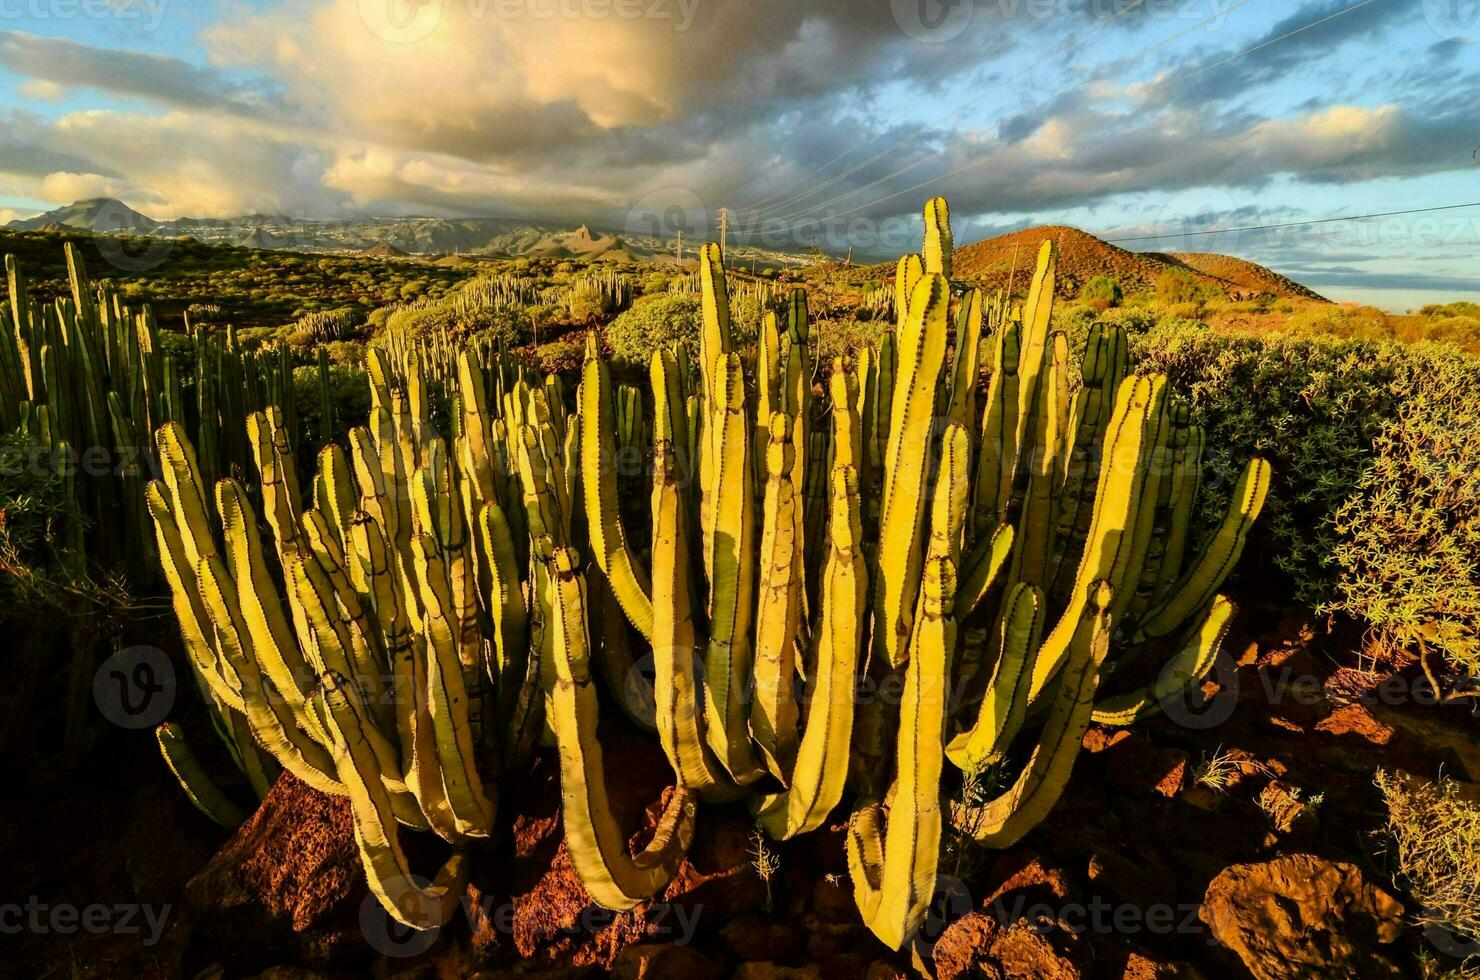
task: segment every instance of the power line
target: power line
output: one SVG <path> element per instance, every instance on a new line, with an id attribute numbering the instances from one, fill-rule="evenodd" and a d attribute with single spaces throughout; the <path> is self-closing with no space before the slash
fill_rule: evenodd
<path id="1" fill-rule="evenodd" d="M 1239 0 L 1228 9 L 1219 11 L 1181 31 L 1153 44 L 1147 46 L 1087 76 L 1076 83 L 1047 98 L 1039 100 L 1030 107 L 1035 109 L 1100 79 L 1112 72 L 1201 28 L 1215 20 L 1225 18 L 1234 11 L 1248 4 L 1252 0 Z M 889 181 L 950 152 L 947 147 L 907 165 L 892 173 L 838 195 L 821 204 L 781 219 L 788 222 L 807 217 L 841 200 Z M 980 158 L 960 168 L 930 179 L 898 193 L 842 212 L 831 217 L 839 217 L 892 198 L 953 175 L 982 162 Z M 1374 0 L 1362 0 L 1366 4 Z M 993 139 L 1000 142 L 1000 136 Z M 1002 120 L 998 119 L 999 129 Z"/>
<path id="2" fill-rule="evenodd" d="M 813 178 L 854 151 L 866 145 L 868 141 L 864 136 L 840 153 L 779 190 L 737 209 L 742 214 L 757 208 L 804 185 Z M 983 61 L 1005 51 L 1012 43 L 1010 39 L 1005 39 L 983 57 Z M 952 118 L 984 96 L 977 96 L 941 120 L 943 122 Z M 804 197 L 819 188 L 814 188 L 798 196 Z M 798 198 L 792 197 L 778 203 L 783 204 Z M 916 132 L 923 132 L 927 126 L 922 124 Z M 1145 0 L 1134 0 L 1138 5 Z"/>
<path id="3" fill-rule="evenodd" d="M 1366 6 L 1376 0 L 1360 0 L 1350 6 L 1274 38 L 1250 46 L 1214 64 L 1203 67 L 1175 78 L 1173 82 L 1181 81 L 1288 38 Z M 949 172 L 908 187 L 903 190 L 829 216 L 833 218 L 843 217 L 865 208 L 869 208 L 928 186 L 941 180 L 954 176 L 979 165 L 990 158 L 983 156 Z M 1138 57 L 1148 52 L 1142 51 L 1131 57 Z"/>
<path id="4" fill-rule="evenodd" d="M 1469 208 L 1480 207 L 1480 201 L 1468 203 L 1390 211 L 1355 215 L 1337 216 L 1315 219 L 1226 228 L 1188 230 L 1163 234 L 1104 239 L 1113 244 L 1164 239 L 1185 235 L 1208 235 L 1259 231 L 1336 222 L 1350 221 Z"/>
<path id="5" fill-rule="evenodd" d="M 1057 48 L 998 84 L 988 88 L 941 119 L 939 125 L 955 118 L 990 95 L 1005 88 L 1087 38 L 1108 27 L 1117 20 L 1141 6 L 1147 0 L 1134 0 L 1111 16 L 1096 23 L 1094 27 L 1072 36 Z M 756 213 L 775 210 L 807 197 L 846 178 L 889 154 L 906 142 L 908 138 L 901 138 L 876 154 L 829 179 L 803 192 L 758 209 Z M 866 140 L 862 140 L 814 173 L 814 174 L 864 144 Z M 1005 42 L 987 56 L 991 57 L 1006 48 Z M 913 135 L 925 132 L 926 126 L 922 125 Z M 755 210 L 761 202 L 750 207 Z"/>

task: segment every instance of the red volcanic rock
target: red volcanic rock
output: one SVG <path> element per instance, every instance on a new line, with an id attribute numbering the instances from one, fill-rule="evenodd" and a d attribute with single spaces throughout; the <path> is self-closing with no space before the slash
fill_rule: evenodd
<path id="1" fill-rule="evenodd" d="M 1295 853 L 1265 862 L 1235 865 L 1222 871 L 1208 887 L 1201 915 L 1219 941 L 1235 953 L 1253 975 L 1261 980 L 1297 976 L 1399 976 L 1401 972 L 1375 947 L 1396 941 L 1403 929 L 1401 904 L 1384 890 L 1368 882 L 1356 865 Z"/>

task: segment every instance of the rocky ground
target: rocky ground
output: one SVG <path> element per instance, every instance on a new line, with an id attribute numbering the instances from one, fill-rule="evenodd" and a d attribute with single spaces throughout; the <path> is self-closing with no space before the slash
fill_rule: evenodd
<path id="1" fill-rule="evenodd" d="M 1480 775 L 1480 730 L 1468 708 L 1429 704 L 1416 670 L 1367 674 L 1350 668 L 1360 638 L 1320 621 L 1255 607 L 1240 616 L 1245 631 L 1227 644 L 1235 659 L 1209 705 L 1123 730 L 1091 729 L 1064 798 L 1046 822 L 1011 851 L 993 852 L 947 844 L 934 912 L 916 949 L 892 954 L 875 941 L 854 914 L 844 855 L 844 811 L 824 831 L 770 850 L 779 863 L 767 881 L 758 872 L 752 826 L 743 808 L 705 808 L 690 858 L 660 899 L 621 915 L 590 906 L 562 843 L 557 765 L 548 754 L 504 788 L 499 807 L 505 827 L 477 860 L 464 911 L 436 935 L 397 934 L 365 890 L 344 800 L 327 799 L 284 775 L 254 816 L 229 837 L 196 814 L 141 746 L 102 766 L 96 778 L 40 787 L 18 820 L 7 820 L 0 843 L 22 902 L 122 908 L 142 902 L 160 923 L 153 931 L 142 914 L 125 930 L 115 910 L 108 929 L 66 928 L 41 912 L 42 926 L 11 935 L 0 973 L 32 977 L 475 977 L 485 980 L 582 977 L 893 978 L 928 972 L 937 977 L 1374 977 L 1419 975 L 1418 954 L 1466 953 L 1453 939 L 1412 925 L 1418 911 L 1394 886 L 1378 830 L 1385 814 L 1372 774 L 1379 766 L 1433 776 L 1440 770 L 1473 788 Z M 652 828 L 668 770 L 657 744 L 613 722 L 602 734 L 616 807 L 637 841 Z M 439 862 L 438 841 L 405 834 L 414 865 L 431 869 Z"/>

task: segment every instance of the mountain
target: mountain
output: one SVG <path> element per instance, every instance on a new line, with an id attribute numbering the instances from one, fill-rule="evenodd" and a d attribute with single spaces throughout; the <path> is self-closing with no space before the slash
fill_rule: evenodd
<path id="1" fill-rule="evenodd" d="M 1175 253 L 1146 253 L 1186 267 L 1199 273 L 1250 291 L 1280 295 L 1292 295 L 1319 300 L 1324 298 L 1308 288 L 1259 264 L 1232 256 L 1214 253 L 1179 252 Z"/>
<path id="2" fill-rule="evenodd" d="M 1058 250 L 1056 293 L 1072 298 L 1089 279 L 1101 274 L 1115 278 L 1127 293 L 1154 289 L 1157 279 L 1168 271 L 1180 271 L 1237 299 L 1266 294 L 1322 300 L 1318 294 L 1267 268 L 1243 259 L 1211 253 L 1165 253 L 1128 251 L 1081 230 L 1065 226 L 1039 226 L 999 236 L 955 249 L 952 275 L 971 280 L 990 289 L 1006 288 L 1010 279 L 1015 290 L 1025 289 L 1032 276 L 1038 250 L 1044 240 L 1055 240 Z"/>
<path id="3" fill-rule="evenodd" d="M 72 229 L 119 234 L 150 234 L 161 224 L 113 198 L 94 198 L 77 202 L 27 219 L 13 220 L 7 227 L 19 230 L 43 230 L 50 226 L 61 226 Z"/>
<path id="4" fill-rule="evenodd" d="M 41 230 L 49 226 L 106 233 L 146 234 L 163 238 L 185 237 L 256 248 L 315 253 L 355 254 L 388 259 L 409 258 L 456 264 L 488 258 L 522 257 L 659 264 L 676 263 L 674 241 L 657 237 L 626 234 L 582 224 L 577 227 L 513 218 L 364 217 L 341 220 L 300 219 L 259 213 L 227 218 L 179 218 L 158 222 L 111 198 L 77 202 L 32 218 L 13 221 L 7 227 L 18 230 Z M 810 260 L 799 247 L 794 251 L 732 244 L 729 253 L 737 263 L 765 267 L 806 265 Z M 685 258 L 691 262 L 696 252 L 690 248 Z"/>

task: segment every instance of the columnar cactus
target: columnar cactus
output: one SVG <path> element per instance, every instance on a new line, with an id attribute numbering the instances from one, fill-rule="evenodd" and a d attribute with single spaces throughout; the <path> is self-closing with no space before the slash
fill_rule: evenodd
<path id="1" fill-rule="evenodd" d="M 275 410 L 250 415 L 247 431 L 288 592 L 279 597 L 245 489 L 226 479 L 208 503 L 195 451 L 173 423 L 158 434 L 165 479 L 146 490 L 187 647 L 209 693 L 287 768 L 321 790 L 349 795 L 371 887 L 397 918 L 422 926 L 450 913 L 464 865 L 455 856 L 430 887 L 412 885 L 394 824 L 430 829 L 460 846 L 489 833 L 493 805 L 477 757 L 496 740 L 498 768 L 517 768 L 541 742 L 558 751 L 571 860 L 595 902 L 622 910 L 651 897 L 673 877 L 694 835 L 697 802 L 746 800 L 763 830 L 779 840 L 815 830 L 853 790 L 846 850 L 862 920 L 892 949 L 911 942 L 928 911 L 945 824 L 989 846 L 1009 846 L 1041 821 L 1062 793 L 1087 725 L 1132 723 L 1205 677 L 1233 610 L 1218 590 L 1262 504 L 1270 468 L 1251 460 L 1227 517 L 1198 554 L 1188 558 L 1205 440 L 1159 376 L 1129 377 L 1124 334 L 1097 324 L 1076 373 L 1064 334 L 1050 331 L 1056 253 L 1045 244 L 1024 305 L 953 288 L 950 212 L 941 198 L 927 204 L 923 252 L 899 261 L 893 293 L 897 325 L 878 347 L 831 366 L 815 389 L 805 295 L 796 291 L 763 321 L 751 380 L 732 339 L 726 277 L 715 245 L 701 251 L 702 327 L 693 371 L 684 346 L 652 356 L 649 393 L 615 385 L 593 334 L 571 415 L 557 379 L 532 384 L 502 366 L 490 380 L 485 350 L 373 350 L 371 424 L 323 450 L 305 507 L 284 422 Z M 600 679 L 619 690 L 634 667 L 632 640 L 652 647 L 652 706 L 621 705 L 632 722 L 656 734 L 676 777 L 651 844 L 634 856 L 610 808 L 598 729 Z M 642 458 L 651 439 L 653 484 L 646 508 L 623 504 L 618 461 Z M 1179 628 L 1184 634 L 1159 674 L 1118 685 L 1110 670 L 1160 650 Z M 428 381 L 448 389 L 455 431 L 451 444 L 431 433 Z M 943 799 L 956 780 L 969 784 L 991 768 L 1008 786 L 996 799 Z M 160 736 L 174 763 L 188 763 L 171 737 Z M 216 547 L 210 510 L 219 513 L 225 552 Z"/>
<path id="2" fill-rule="evenodd" d="M 763 827 L 782 839 L 815 829 L 839 801 L 844 790 L 867 593 L 860 474 L 864 451 L 856 377 L 838 363 L 831 372 L 832 419 L 823 457 L 814 457 L 805 298 L 794 293 L 783 321 L 774 313 L 766 318 L 757 357 L 755 397 L 748 397 L 739 355 L 733 350 L 725 282 L 716 247 L 700 252 L 703 319 L 697 380 L 681 371 L 680 351 L 655 353 L 651 363 L 654 445 L 651 568 L 634 549 L 617 504 L 612 382 L 592 340 L 581 382 L 582 484 L 594 556 L 631 623 L 653 645 L 658 734 L 681 783 L 707 799 L 731 799 L 757 788 L 750 801 Z M 803 662 L 815 665 L 806 685 L 811 709 L 803 726 L 795 685 Z M 808 495 L 809 479 L 820 468 L 826 492 Z M 685 465 L 694 459 L 687 446 L 697 446 L 697 485 Z M 695 552 L 701 572 L 689 569 Z"/>

